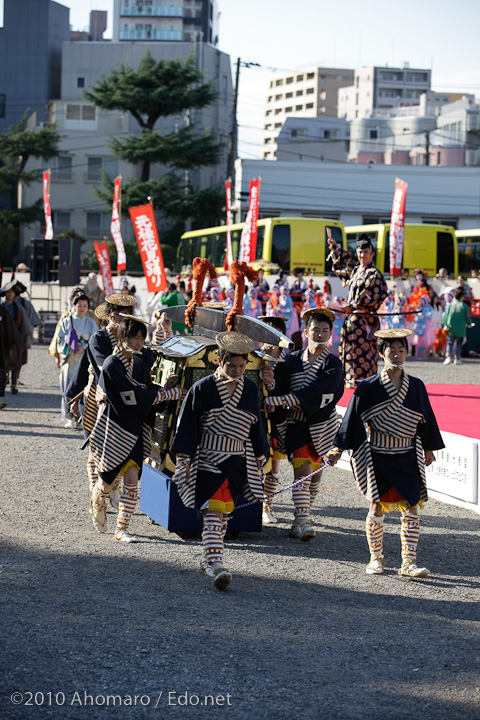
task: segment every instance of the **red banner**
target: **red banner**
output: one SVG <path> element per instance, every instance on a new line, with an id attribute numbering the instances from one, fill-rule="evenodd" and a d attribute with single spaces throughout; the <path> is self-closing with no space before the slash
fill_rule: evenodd
<path id="1" fill-rule="evenodd" d="M 224 260 L 224 269 L 227 271 L 233 261 L 233 257 L 231 237 L 231 233 L 230 228 L 232 224 L 231 197 L 231 180 L 230 178 L 225 182 L 226 196 L 226 224 L 227 228 L 226 233 L 226 254 Z"/>
<path id="2" fill-rule="evenodd" d="M 129 208 L 129 212 L 133 225 L 138 245 L 147 282 L 147 288 L 148 292 L 156 292 L 167 289 L 167 284 L 164 269 L 163 257 L 160 246 L 154 214 L 153 206 L 149 204 L 145 205 Z"/>
<path id="3" fill-rule="evenodd" d="M 260 184 L 261 178 L 250 181 L 249 208 L 240 240 L 240 244 L 238 256 L 238 261 L 247 263 L 255 261 L 257 240 L 257 225 L 259 210 L 259 202 Z"/>
<path id="4" fill-rule="evenodd" d="M 390 275 L 400 275 L 402 270 L 402 261 L 404 237 L 405 211 L 407 187 L 407 183 L 396 177 L 390 225 L 389 244 Z"/>
<path id="5" fill-rule="evenodd" d="M 50 176 L 51 172 L 50 169 L 43 173 L 43 189 L 44 211 L 46 228 L 45 235 L 45 239 L 52 240 L 54 236 L 52 220 L 51 214 L 50 197 Z"/>
<path id="6" fill-rule="evenodd" d="M 110 229 L 117 251 L 117 273 L 126 270 L 126 257 L 122 235 L 121 236 L 120 211 L 121 175 L 119 176 L 115 179 L 114 188 L 114 195 L 112 209 L 112 217 Z"/>
<path id="7" fill-rule="evenodd" d="M 94 245 L 103 282 L 103 288 L 106 295 L 112 294 L 114 292 L 110 260 L 109 254 L 108 243 L 104 242 L 94 242 Z"/>

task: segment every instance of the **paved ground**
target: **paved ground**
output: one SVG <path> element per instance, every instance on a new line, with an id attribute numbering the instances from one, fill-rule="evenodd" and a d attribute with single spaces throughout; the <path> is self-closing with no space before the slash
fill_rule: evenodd
<path id="1" fill-rule="evenodd" d="M 367 557 L 364 529 L 366 504 L 353 486 L 351 474 L 337 469 L 327 471 L 315 513 L 317 540 L 306 545 L 287 537 L 292 507 L 287 493 L 277 504 L 281 523 L 258 534 L 244 534 L 227 545 L 227 561 L 235 576 L 228 593 L 216 592 L 197 570 L 200 542 L 168 533 L 137 512 L 133 527 L 143 542 L 127 547 L 114 542 L 112 533 L 102 536 L 93 531 L 87 511 L 86 451 L 79 451 L 79 433 L 65 430 L 60 420 L 57 372 L 44 346 L 35 346 L 21 377 L 25 385 L 0 416 L 3 499 L 0 515 L 3 543 L 1 566 L 3 673 L 0 694 L 0 718 L 120 719 L 177 717 L 210 718 L 226 715 L 230 718 L 365 720 L 374 717 L 383 720 L 478 720 L 480 716 L 480 687 L 478 515 L 431 500 L 424 512 L 419 559 L 432 570 L 432 576 L 422 581 L 405 580 L 396 574 L 400 557 L 399 516 L 388 518 L 385 543 L 388 571 L 383 577 L 368 577 L 363 573 Z M 409 372 L 429 382 L 479 383 L 480 361 L 467 360 L 462 367 L 444 367 L 439 361 L 409 363 Z M 283 481 L 291 480 L 285 464 Z"/>

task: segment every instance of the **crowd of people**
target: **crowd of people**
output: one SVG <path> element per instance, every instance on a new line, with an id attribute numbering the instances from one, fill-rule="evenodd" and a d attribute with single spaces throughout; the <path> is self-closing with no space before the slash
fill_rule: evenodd
<path id="1" fill-rule="evenodd" d="M 384 512 L 401 512 L 402 563 L 399 574 L 409 577 L 426 577 L 428 570 L 415 564 L 420 523 L 418 509 L 427 499 L 425 468 L 434 461 L 434 452 L 444 446 L 423 382 L 406 374 L 404 364 L 409 351 L 427 357 L 436 349 L 438 328 L 445 333 L 446 363 L 460 362 L 461 342 L 470 323 L 463 285 L 438 297 L 420 270 L 408 297 L 389 289 L 374 262 L 374 249 L 368 235 L 359 236 L 355 258 L 329 239 L 334 271 L 346 289 L 347 298 L 332 297 L 328 278 L 321 291 L 297 269 L 292 286 L 285 272 L 271 288 L 261 271 L 245 292 L 242 313 L 275 328 L 294 340 L 297 349 L 289 353 L 274 345 L 260 348 L 268 357 L 260 373 L 266 400 L 261 408 L 256 385 L 244 375 L 250 353 L 257 349 L 251 338 L 229 330 L 217 335 L 218 369 L 185 391 L 172 375 L 162 388 L 155 380 L 156 355 L 144 345 L 151 324 L 134 314 L 140 303 L 134 289 L 122 282 L 118 292 L 106 296 L 91 275 L 86 286 L 74 288 L 70 298 L 71 306 L 59 322 L 49 350 L 60 370 L 61 412 L 67 428 L 82 428 L 88 448 L 87 470 L 92 524 L 97 532 L 106 533 L 108 503 L 117 511 L 114 539 L 127 544 L 139 540 L 129 530 L 137 500 L 143 463 L 150 453 L 156 412 L 170 401 L 177 401 L 180 408 L 172 449 L 177 461 L 172 479 L 186 508 L 195 508 L 203 519 L 201 569 L 221 591 L 229 586 L 233 576 L 224 563 L 224 535 L 241 492 L 246 500 L 262 502 L 264 525 L 277 523 L 273 500 L 279 484 L 279 463 L 290 462 L 294 481 L 292 489 L 293 517 L 289 536 L 308 543 L 317 535 L 311 516 L 325 466 L 338 462 L 344 450 L 352 451 L 351 463 L 357 487 L 370 503 L 365 525 L 370 558 L 365 571 L 369 575 L 384 573 L 383 532 Z M 5 393 L 7 371 L 14 393 L 36 319 L 20 297 L 25 286 L 13 281 L 3 288 L 4 301 L 0 306 L 2 349 L 0 401 Z M 179 276 L 151 306 L 156 313 L 153 343 L 160 356 L 162 344 L 175 332 L 185 332 L 185 326 L 174 327 L 163 310 L 191 301 L 195 276 L 190 271 L 185 279 Z M 235 287 L 222 288 L 212 279 L 202 293 L 206 302 L 230 311 L 235 305 Z M 347 387 L 355 389 L 340 427 L 336 405 Z M 261 414 L 268 416 L 271 433 L 267 436 Z M 440 328 L 434 326 L 436 311 L 441 311 Z"/>

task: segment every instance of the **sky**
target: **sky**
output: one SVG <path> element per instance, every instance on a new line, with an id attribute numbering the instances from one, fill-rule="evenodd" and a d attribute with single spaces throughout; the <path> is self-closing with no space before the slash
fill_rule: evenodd
<path id="1" fill-rule="evenodd" d="M 411 68 L 427 68 L 432 70 L 432 89 L 441 92 L 459 91 L 474 94 L 480 99 L 480 44 L 477 37 L 480 24 L 480 0 L 403 0 L 397 3 L 384 0 L 290 0 L 219 0 L 219 49 L 231 55 L 232 75 L 235 70 L 234 64 L 239 56 L 245 62 L 258 63 L 261 67 L 241 68 L 238 110 L 240 155 L 245 158 L 261 157 L 262 128 L 268 85 L 275 72 L 286 72 L 312 65 L 345 68 L 373 65 L 401 66 L 408 61 Z M 108 10 L 109 25 L 104 37 L 111 37 L 113 0 L 58 0 L 71 9 L 70 20 L 73 30 L 88 29 L 89 10 Z"/>

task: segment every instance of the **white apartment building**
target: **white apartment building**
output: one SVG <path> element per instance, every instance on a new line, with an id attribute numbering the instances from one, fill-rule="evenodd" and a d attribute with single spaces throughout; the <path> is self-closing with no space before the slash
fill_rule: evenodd
<path id="1" fill-rule="evenodd" d="M 113 35 L 113 42 L 138 40 L 143 41 L 150 41 L 189 42 L 198 41 L 216 45 L 218 40 L 218 19 L 217 0 L 114 0 Z"/>
<path id="2" fill-rule="evenodd" d="M 374 66 L 358 68 L 354 71 L 354 83 L 347 87 L 340 88 L 338 92 L 338 116 L 350 120 L 370 117 L 374 110 L 412 106 L 418 105 L 421 94 L 430 91 L 431 77 L 431 71 L 426 69 L 411 69 L 406 62 L 403 68 L 379 67 Z"/>
<path id="3" fill-rule="evenodd" d="M 317 118 L 288 117 L 283 125 L 277 138 L 277 150 L 276 155 L 278 161 L 301 162 L 347 162 L 348 158 L 350 129 L 350 124 L 344 119 L 326 116 Z"/>
<path id="4" fill-rule="evenodd" d="M 285 74 L 273 76 L 269 84 L 264 123 L 263 148 L 263 159 L 275 159 L 277 148 L 276 139 L 287 117 L 308 117 L 337 116 L 337 94 L 339 89 L 353 82 L 353 69 L 325 68 L 313 66 Z"/>

